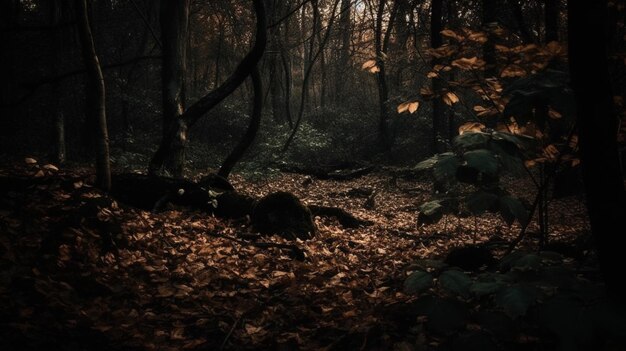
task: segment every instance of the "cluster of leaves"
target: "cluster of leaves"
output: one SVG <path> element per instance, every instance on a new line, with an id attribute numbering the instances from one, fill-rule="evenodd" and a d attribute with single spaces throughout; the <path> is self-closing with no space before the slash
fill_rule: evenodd
<path id="1" fill-rule="evenodd" d="M 516 220 L 524 224 L 528 219 L 528 214 L 523 204 L 500 186 L 500 178 L 503 172 L 508 172 L 514 175 L 520 175 L 524 169 L 522 158 L 524 151 L 530 149 L 533 139 L 524 136 L 494 131 L 488 132 L 472 130 L 483 128 L 477 124 L 462 126 L 462 134 L 454 139 L 455 152 L 448 152 L 436 155 L 419 163 L 415 169 L 419 171 L 431 171 L 435 183 L 436 195 L 434 199 L 420 206 L 419 222 L 428 224 L 436 222 L 446 213 L 454 213 L 459 214 L 466 210 L 475 216 L 488 212 L 495 212 L 500 213 L 504 220 L 510 225 Z"/>
<path id="2" fill-rule="evenodd" d="M 569 350 L 573 346 L 592 346 L 600 335 L 610 338 L 616 338 L 626 330 L 626 322 L 602 297 L 602 288 L 579 276 L 574 269 L 567 267 L 567 261 L 560 254 L 548 251 L 537 253 L 516 252 L 502 259 L 497 272 L 486 271 L 473 276 L 436 260 L 420 260 L 412 266 L 413 272 L 405 279 L 404 288 L 406 293 L 420 295 L 413 307 L 415 314 L 426 317 L 426 326 L 430 331 L 442 335 L 457 333 L 473 323 L 481 324 L 481 329 L 475 331 L 473 337 L 479 339 L 481 345 L 493 345 L 510 342 L 517 337 L 515 332 L 530 334 L 546 330 L 555 337 L 561 350 Z M 529 325 L 536 325 L 540 331 L 523 330 Z M 476 310 L 471 306 L 480 306 Z M 499 349 L 486 347 L 481 349 Z"/>

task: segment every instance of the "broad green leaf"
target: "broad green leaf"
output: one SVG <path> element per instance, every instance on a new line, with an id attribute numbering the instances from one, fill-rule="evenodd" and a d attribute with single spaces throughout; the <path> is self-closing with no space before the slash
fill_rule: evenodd
<path id="1" fill-rule="evenodd" d="M 442 273 L 439 277 L 439 282 L 444 289 L 449 292 L 462 296 L 468 296 L 470 291 L 469 289 L 472 282 L 471 278 L 463 272 L 455 270 L 447 270 Z"/>
<path id="2" fill-rule="evenodd" d="M 498 195 L 483 190 L 479 190 L 466 197 L 465 201 L 468 208 L 474 215 L 479 215 L 485 212 L 494 210 L 497 206 L 498 200 Z"/>
<path id="3" fill-rule="evenodd" d="M 529 307 L 536 301 L 537 295 L 537 290 L 529 286 L 518 285 L 516 286 L 507 287 L 499 291 L 495 299 L 496 304 L 500 307 L 503 308 L 506 313 L 513 318 L 525 315 Z"/>
<path id="4" fill-rule="evenodd" d="M 480 149 L 466 152 L 463 156 L 467 164 L 467 166 L 475 169 L 484 174 L 493 175 L 497 174 L 499 165 L 498 159 L 495 156 L 490 150 Z"/>
<path id="5" fill-rule="evenodd" d="M 452 182 L 456 180 L 456 175 L 457 169 L 460 163 L 459 158 L 455 154 L 451 153 L 447 153 L 438 155 L 438 160 L 435 164 L 433 168 L 435 179 L 439 181 L 448 183 Z"/>
<path id="6" fill-rule="evenodd" d="M 516 219 L 522 224 L 526 223 L 528 219 L 528 213 L 526 209 L 522 203 L 516 198 L 509 196 L 502 196 L 499 200 L 500 213 L 507 224 L 512 225 Z"/>
<path id="7" fill-rule="evenodd" d="M 404 283 L 404 289 L 405 293 L 410 294 L 417 294 L 422 292 L 426 290 L 432 286 L 433 281 L 433 277 L 430 273 L 421 271 L 415 271 L 408 276 Z"/>

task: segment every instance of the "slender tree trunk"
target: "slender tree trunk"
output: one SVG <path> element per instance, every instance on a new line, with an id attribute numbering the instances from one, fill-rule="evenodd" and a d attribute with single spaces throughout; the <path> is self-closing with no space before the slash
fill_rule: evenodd
<path id="1" fill-rule="evenodd" d="M 256 136 L 260 126 L 262 113 L 263 99 L 263 95 L 262 80 L 258 69 L 256 66 L 252 71 L 251 76 L 253 85 L 254 95 L 253 109 L 249 126 L 244 136 L 224 162 L 218 172 L 218 175 L 227 178 L 236 164 L 241 158 L 252 144 Z"/>
<path id="2" fill-rule="evenodd" d="M 95 138 L 96 152 L 96 182 L 99 187 L 105 191 L 109 191 L 111 187 L 111 177 L 109 151 L 109 144 L 106 118 L 105 101 L 105 90 L 104 79 L 97 54 L 96 53 L 88 16 L 86 0 L 75 0 L 78 31 L 83 59 L 86 69 L 87 80 L 86 89 L 86 110 L 87 118 L 93 121 L 92 125 L 94 126 L 93 134 Z"/>
<path id="3" fill-rule="evenodd" d="M 442 141 L 448 130 L 445 112 L 446 107 L 440 95 L 443 88 L 443 83 L 441 77 L 436 77 L 432 79 L 433 90 L 435 94 L 433 101 L 432 128 L 433 128 L 432 153 L 440 153 L 445 151 L 445 145 Z M 430 29 L 431 41 L 431 45 L 432 49 L 440 47 L 443 43 L 441 32 L 443 29 L 443 0 L 433 0 L 431 3 L 431 25 Z M 434 57 L 430 63 L 434 66 L 439 64 L 440 60 Z"/>
<path id="4" fill-rule="evenodd" d="M 621 299 L 626 291 L 622 283 L 623 267 L 623 235 L 626 231 L 626 222 L 624 218 L 626 211 L 626 198 L 623 180 L 619 164 L 617 137 L 618 121 L 613 105 L 610 76 L 608 72 L 607 45 L 607 0 L 581 0 L 568 2 L 569 14 L 569 57 L 572 85 L 576 97 L 581 161 L 591 228 L 595 239 L 601 266 L 609 291 L 615 296 Z"/>
<path id="5" fill-rule="evenodd" d="M 336 68 L 335 85 L 335 104 L 340 103 L 346 99 L 347 95 L 345 91 L 346 83 L 350 66 L 350 49 L 351 43 L 352 19 L 352 0 L 342 0 L 340 5 L 341 11 L 339 23 L 340 39 L 339 58 L 338 67 Z"/>
<path id="6" fill-rule="evenodd" d="M 181 117 L 185 110 L 186 66 L 186 59 L 190 0 L 162 0 L 160 19 L 162 43 L 163 47 L 161 74 L 162 84 L 163 132 L 163 139 L 173 129 L 177 129 L 176 135 L 172 142 L 171 149 L 166 158 L 162 170 L 175 177 L 182 177 L 185 160 L 185 151 L 187 140 L 187 124 Z"/>
<path id="7" fill-rule="evenodd" d="M 376 59 L 379 70 L 377 73 L 377 81 L 379 101 L 379 117 L 378 136 L 381 144 L 386 151 L 392 147 L 392 140 L 388 125 L 389 113 L 388 101 L 389 97 L 388 86 L 386 78 L 386 66 L 385 64 L 391 31 L 394 23 L 397 10 L 397 2 L 393 4 L 387 29 L 383 38 L 383 23 L 384 11 L 387 0 L 381 0 L 377 10 L 375 32 L 375 37 Z"/>

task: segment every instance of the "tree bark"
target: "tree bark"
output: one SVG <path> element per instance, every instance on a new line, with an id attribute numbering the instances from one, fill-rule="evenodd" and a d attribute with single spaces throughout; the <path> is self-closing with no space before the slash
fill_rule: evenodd
<path id="1" fill-rule="evenodd" d="M 389 108 L 388 103 L 389 95 L 388 86 L 386 78 L 386 67 L 385 63 L 389 44 L 390 36 L 395 20 L 395 16 L 397 12 L 397 4 L 394 0 L 391 11 L 388 25 L 383 37 L 383 23 L 384 11 L 387 0 L 381 0 L 377 10 L 375 32 L 375 39 L 376 59 L 379 70 L 376 75 L 377 79 L 377 83 L 379 100 L 379 117 L 378 136 L 381 144 L 386 151 L 392 147 L 392 138 L 390 134 L 388 123 L 389 115 Z"/>
<path id="2" fill-rule="evenodd" d="M 597 249 L 601 267 L 609 292 L 621 298 L 626 291 L 622 282 L 623 254 L 622 237 L 626 230 L 626 222 L 623 217 L 626 212 L 626 197 L 619 162 L 617 138 L 618 128 L 618 118 L 613 106 L 610 76 L 608 72 L 607 39 L 607 0 L 568 1 L 569 60 L 572 85 L 576 97 L 581 161 L 590 223 Z"/>
<path id="3" fill-rule="evenodd" d="M 93 121 L 93 132 L 96 148 L 96 182 L 99 187 L 105 191 L 109 191 L 111 187 L 111 177 L 109 151 L 109 144 L 106 118 L 105 99 L 105 88 L 104 79 L 94 44 L 88 16 L 86 0 L 75 0 L 78 31 L 83 59 L 86 69 L 86 110 L 87 118 Z"/>
<path id="4" fill-rule="evenodd" d="M 160 19 L 162 50 L 162 62 L 161 69 L 162 91 L 163 127 L 163 139 L 173 129 L 178 130 L 170 145 L 170 151 L 166 156 L 161 170 L 166 172 L 173 176 L 178 178 L 182 177 L 185 160 L 185 151 L 187 140 L 187 124 L 181 117 L 185 110 L 186 60 L 188 28 L 189 22 L 189 0 L 162 0 L 160 6 Z"/>

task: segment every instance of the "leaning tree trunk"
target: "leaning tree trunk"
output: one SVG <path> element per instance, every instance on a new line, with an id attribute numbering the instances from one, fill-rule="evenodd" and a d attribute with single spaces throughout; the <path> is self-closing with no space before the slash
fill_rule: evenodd
<path id="1" fill-rule="evenodd" d="M 626 230 L 626 222 L 623 217 L 626 212 L 626 196 L 619 162 L 617 136 L 618 130 L 618 120 L 613 104 L 610 77 L 608 71 L 607 40 L 607 0 L 569 1 L 569 58 L 572 86 L 576 97 L 581 161 L 589 216 L 592 231 L 596 244 L 601 267 L 609 291 L 622 298 L 626 290 L 621 282 L 623 273 L 622 268 L 623 254 L 622 237 Z"/>
<path id="2" fill-rule="evenodd" d="M 75 0 L 76 7 L 77 23 L 78 31 L 83 59 L 86 69 L 86 110 L 87 118 L 91 120 L 94 130 L 92 131 L 95 138 L 96 150 L 96 182 L 99 187 L 108 192 L 111 187 L 111 177 L 109 151 L 109 144 L 106 118 L 105 101 L 105 91 L 104 78 L 96 52 L 88 16 L 86 0 Z"/>

